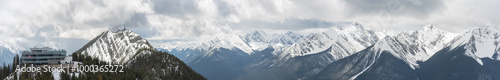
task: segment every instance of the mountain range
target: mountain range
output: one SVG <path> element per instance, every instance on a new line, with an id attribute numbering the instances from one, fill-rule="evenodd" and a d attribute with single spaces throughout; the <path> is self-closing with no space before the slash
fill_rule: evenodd
<path id="1" fill-rule="evenodd" d="M 288 32 L 284 34 L 275 34 L 269 35 L 262 31 L 256 31 L 242 35 L 234 35 L 230 37 L 224 37 L 206 41 L 191 42 L 192 44 L 186 46 L 181 43 L 160 46 L 157 50 L 167 51 L 179 57 L 195 70 L 210 79 L 310 79 L 314 80 L 321 79 L 362 79 L 416 79 L 445 79 L 449 80 L 462 79 L 478 79 L 483 80 L 498 79 L 500 60 L 497 55 L 500 50 L 498 38 L 500 31 L 497 27 L 491 26 L 483 28 L 472 28 L 460 33 L 454 33 L 441 30 L 431 25 L 424 26 L 419 30 L 404 31 L 398 33 L 386 30 L 378 32 L 364 28 L 360 23 L 355 22 L 350 25 L 343 27 L 333 27 L 323 32 L 313 33 L 305 36 L 292 32 Z M 467 71 L 473 71 L 470 75 Z"/>

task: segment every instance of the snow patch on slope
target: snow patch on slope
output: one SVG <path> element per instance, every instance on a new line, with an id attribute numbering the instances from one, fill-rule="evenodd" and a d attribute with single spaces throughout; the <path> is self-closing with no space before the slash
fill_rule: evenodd
<path id="1" fill-rule="evenodd" d="M 214 38 L 213 39 L 196 41 L 184 42 L 177 42 L 163 43 L 160 47 L 160 48 L 165 49 L 169 51 L 175 50 L 179 51 L 186 50 L 195 50 L 208 51 L 217 48 L 235 49 L 239 49 L 250 55 L 256 51 L 261 51 L 267 48 L 271 47 L 275 49 L 281 49 L 290 46 L 294 43 L 302 39 L 304 37 L 301 35 L 296 33 L 290 32 L 288 32 L 284 34 L 275 34 L 269 35 L 263 31 L 255 31 L 244 35 L 221 35 Z M 273 53 L 277 53 L 281 50 L 277 50 Z M 210 52 L 205 52 L 208 53 Z"/>
<path id="2" fill-rule="evenodd" d="M 391 30 L 382 30 L 384 31 L 375 32 L 379 39 L 379 40 L 385 38 L 383 37 L 392 36 L 398 35 L 396 34 L 398 33 Z"/>
<path id="3" fill-rule="evenodd" d="M 457 47 L 461 45 L 466 45 L 465 49 L 467 50 L 466 56 L 467 55 L 475 59 L 478 63 L 482 64 L 482 62 L 479 58 L 489 58 L 494 59 L 493 57 L 494 53 L 499 53 L 499 51 L 500 45 L 498 44 L 500 41 L 499 36 L 500 38 L 500 29 L 497 27 L 491 26 L 489 26 L 485 28 L 471 28 L 466 31 L 452 40 L 453 43 L 450 43 L 450 46 L 452 49 Z"/>
<path id="4" fill-rule="evenodd" d="M 369 46 L 370 46 L 377 41 L 378 41 L 378 38 L 376 34 L 372 30 L 368 30 L 364 29 L 362 25 L 356 22 L 355 22 L 346 28 L 335 27 L 331 28 L 324 32 L 320 33 L 314 33 L 310 35 L 305 39 L 300 41 L 285 49 L 284 52 L 278 56 L 282 59 L 294 58 L 293 57 L 309 55 L 318 53 L 330 49 L 328 48 L 332 48 L 330 53 L 335 59 L 336 60 L 346 57 L 364 49 Z"/>
<path id="5" fill-rule="evenodd" d="M 386 51 L 388 51 L 394 55 L 394 56 L 403 60 L 409 64 L 411 68 L 415 69 L 415 68 L 419 66 L 416 61 L 423 61 L 427 60 L 431 56 L 438 51 L 444 48 L 455 35 L 454 33 L 447 32 L 433 27 L 432 25 L 428 25 L 423 27 L 423 29 L 416 31 L 411 31 L 403 32 L 395 36 L 390 36 L 386 37 L 379 41 L 375 44 L 374 48 L 383 50 L 379 52 Z"/>

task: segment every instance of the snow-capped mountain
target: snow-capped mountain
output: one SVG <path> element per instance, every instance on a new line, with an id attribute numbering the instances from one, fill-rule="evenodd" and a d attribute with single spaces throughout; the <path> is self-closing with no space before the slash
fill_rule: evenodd
<path id="1" fill-rule="evenodd" d="M 375 32 L 376 34 L 379 38 L 379 40 L 387 36 L 393 36 L 397 35 L 397 32 L 395 32 L 391 30 L 382 30 L 384 31 Z"/>
<path id="2" fill-rule="evenodd" d="M 350 25 L 344 28 L 335 27 L 319 33 L 314 33 L 309 35 L 301 41 L 295 43 L 291 46 L 284 49 L 282 53 L 275 57 L 255 63 L 251 65 L 252 69 L 263 72 L 258 72 L 252 73 L 247 76 L 250 76 L 255 74 L 270 75 L 278 76 L 287 75 L 296 75 L 292 77 L 275 77 L 281 79 L 297 79 L 313 75 L 317 73 L 323 69 L 329 64 L 337 60 L 344 58 L 364 49 L 370 46 L 374 43 L 379 39 L 374 31 L 365 29 L 361 24 L 355 22 Z M 257 75 L 252 77 L 258 77 Z"/>
<path id="3" fill-rule="evenodd" d="M 208 51 L 220 48 L 231 49 L 237 49 L 241 50 L 247 54 L 250 55 L 256 51 L 261 51 L 268 48 L 278 49 L 272 53 L 278 53 L 283 48 L 287 47 L 300 40 L 305 36 L 292 32 L 288 32 L 284 34 L 273 34 L 269 35 L 263 31 L 255 31 L 244 35 L 228 35 L 217 37 L 213 39 L 206 41 L 189 42 L 177 43 L 167 43 L 166 45 L 160 46 L 159 50 L 168 51 L 177 56 L 181 58 L 180 59 L 189 63 L 195 57 L 202 53 L 204 57 L 212 55 Z"/>
<path id="4" fill-rule="evenodd" d="M 104 32 L 92 40 L 83 47 L 79 49 L 76 53 L 79 53 L 90 56 L 109 63 L 116 63 L 121 64 L 126 63 L 139 53 L 136 51 L 142 48 L 153 48 L 148 42 L 148 41 L 142 38 L 137 34 L 131 31 L 124 28 L 122 29 L 118 29 L 114 28 Z"/>
<path id="5" fill-rule="evenodd" d="M 257 58 L 261 59 L 265 56 L 274 56 L 282 50 L 282 49 L 287 47 L 298 41 L 302 40 L 303 36 L 296 33 L 291 32 L 287 32 L 283 34 L 268 34 L 262 31 L 256 31 L 243 35 L 229 35 L 217 37 L 213 39 L 205 41 L 195 42 L 191 42 L 187 44 L 183 43 L 169 43 L 174 45 L 168 45 L 160 46 L 159 50 L 168 51 L 178 57 L 189 65 L 195 70 L 199 71 L 201 74 L 205 75 L 210 79 L 234 79 L 232 78 L 219 78 L 213 76 L 219 76 L 222 74 L 216 74 L 212 72 L 224 73 L 228 73 L 241 72 L 242 68 L 246 65 L 252 62 Z M 240 75 L 238 74 L 225 74 L 228 75 Z M 221 70 L 222 69 L 233 69 L 231 70 Z M 187 46 L 180 46 L 182 45 L 189 45 Z M 177 47 L 170 47 L 172 46 L 179 46 Z"/>
<path id="6" fill-rule="evenodd" d="M 418 61 L 424 62 L 426 60 L 436 52 L 441 49 L 443 49 L 454 36 L 454 34 L 435 28 L 431 25 L 423 26 L 423 29 L 416 31 L 409 31 L 400 33 L 395 36 L 388 36 L 380 40 L 371 47 L 368 48 L 363 51 L 359 52 L 354 55 L 339 61 L 333 63 L 328 65 L 327 69 L 320 72 L 314 76 L 308 78 L 315 79 L 358 79 L 356 78 L 365 79 L 370 76 L 366 75 L 377 75 L 377 73 L 400 74 L 400 77 L 385 77 L 392 79 L 416 79 L 415 73 L 413 71 L 419 67 Z M 351 65 L 349 66 L 341 66 L 343 65 Z M 390 63 L 392 65 L 386 65 Z M 398 67 L 393 67 L 397 65 Z M 338 75 L 342 74 L 342 76 Z M 384 70 L 386 71 L 379 71 Z M 404 73 L 397 73 L 402 72 Z"/>
<path id="7" fill-rule="evenodd" d="M 98 62 L 93 59 L 95 59 L 106 62 L 110 64 L 122 64 L 125 66 L 124 69 L 128 74 L 139 74 L 141 75 L 130 76 L 126 78 L 144 79 L 146 80 L 155 79 L 164 79 L 168 80 L 173 79 L 200 80 L 206 79 L 201 75 L 193 70 L 185 63 L 178 58 L 173 55 L 163 51 L 159 51 L 151 46 L 147 40 L 142 38 L 137 34 L 131 31 L 124 28 L 116 28 L 116 27 L 108 30 L 99 35 L 95 38 L 90 41 L 85 45 L 74 53 L 72 55 L 74 61 L 81 62 L 85 65 L 103 65 L 102 62 Z M 95 75 L 103 75 L 99 72 L 95 72 L 97 73 L 85 74 L 86 75 L 92 76 Z M 115 74 L 109 74 L 105 77 L 115 77 Z M 92 60 L 88 59 L 91 58 Z M 86 76 L 82 77 L 85 78 Z"/>
<path id="8" fill-rule="evenodd" d="M 364 29 L 362 25 L 356 22 L 355 22 L 348 27 L 344 29 L 336 28 L 330 29 L 324 32 L 320 33 L 314 33 L 308 36 L 306 39 L 296 43 L 290 47 L 288 48 L 281 54 L 279 56 L 283 58 L 290 58 L 298 56 L 302 56 L 319 53 L 324 51 L 330 49 L 328 50 L 331 50 L 330 54 L 336 58 L 333 59 L 339 59 L 345 57 L 346 57 L 369 46 L 370 46 L 378 40 L 378 36 L 374 35 L 374 31 Z"/>
<path id="9" fill-rule="evenodd" d="M 377 49 L 372 46 L 366 49 L 359 52 L 348 57 L 341 59 L 330 64 L 324 69 L 318 73 L 312 76 L 306 77 L 303 79 L 308 80 L 352 80 L 356 79 L 357 80 L 373 79 L 380 80 L 378 79 L 401 80 L 410 80 L 417 79 L 413 71 L 406 62 L 401 59 L 397 58 L 387 51 L 378 52 Z"/>
<path id="10" fill-rule="evenodd" d="M 496 79 L 490 75 L 497 75 L 489 69 L 499 65 L 498 53 L 500 48 L 498 45 L 499 28 L 495 27 L 479 28 L 471 29 L 461 34 L 457 34 L 441 30 L 431 25 L 424 26 L 419 30 L 404 31 L 399 33 L 387 30 L 377 32 L 363 28 L 361 24 L 355 22 L 350 25 L 345 27 L 333 27 L 323 32 L 313 33 L 307 36 L 303 36 L 289 32 L 285 34 L 275 34 L 269 35 L 262 31 L 255 31 L 245 35 L 237 35 L 221 37 L 202 42 L 194 42 L 188 46 L 177 45 L 166 48 L 160 48 L 185 58 L 182 60 L 187 62 L 195 70 L 211 79 L 257 79 L 254 77 L 268 76 L 261 79 L 351 79 L 415 79 L 432 79 L 435 77 L 424 75 L 435 69 L 447 70 L 443 67 L 429 66 L 436 65 L 451 66 L 447 63 L 461 65 L 468 64 L 475 67 L 473 71 L 481 69 L 477 74 L 487 76 L 483 79 Z M 473 63 L 462 56 L 455 56 L 462 53 L 472 59 Z M 453 58 L 463 58 L 467 60 L 462 64 L 459 60 L 458 62 Z M 233 73 L 231 74 L 215 74 L 217 73 Z M 484 78 L 469 78 L 472 79 L 482 79 Z M 232 77 L 222 77 L 228 75 Z M 457 77 L 451 77 L 452 80 Z M 458 70 L 463 68 L 455 68 Z"/>
<path id="11" fill-rule="evenodd" d="M 454 48 L 463 45 L 468 45 L 464 47 L 467 48 L 469 56 L 470 56 L 477 59 L 480 64 L 482 62 L 477 58 L 489 58 L 497 60 L 500 60 L 496 57 L 494 57 L 494 55 L 498 55 L 500 47 L 500 38 L 499 40 L 500 34 L 500 29 L 497 27 L 489 26 L 485 28 L 472 28 L 456 37 L 452 42 L 450 46 L 452 48 Z"/>
<path id="12" fill-rule="evenodd" d="M 22 51 L 28 50 L 31 46 L 29 46 L 29 44 L 23 42 L 17 41 L 0 41 L 0 63 L 2 63 L 11 64 L 13 59 L 16 54 L 19 54 L 20 55 Z"/>
<path id="13" fill-rule="evenodd" d="M 443 49 L 435 54 L 425 62 L 421 64 L 421 67 L 417 71 L 420 79 L 429 79 L 452 80 L 460 79 L 471 80 L 496 80 L 500 79 L 500 69 L 499 71 L 500 64 L 500 60 L 498 60 L 498 44 L 499 31 L 498 27 L 489 26 L 485 28 L 474 28 L 470 29 L 463 33 L 459 35 L 451 41 L 449 46 Z"/>
<path id="14" fill-rule="evenodd" d="M 255 31 L 253 32 L 248 34 L 244 36 L 243 37 L 247 44 L 254 50 L 260 51 L 265 49 L 271 46 L 272 47 L 275 49 L 279 50 L 278 51 L 274 51 L 273 54 L 279 53 L 281 49 L 289 46 L 300 40 L 302 40 L 304 36 L 300 35 L 301 34 L 294 33 L 290 31 L 285 33 L 286 34 L 275 34 L 269 35 L 262 31 Z"/>
<path id="15" fill-rule="evenodd" d="M 21 55 L 21 52 L 29 50 L 29 48 L 38 47 L 49 47 L 55 49 L 61 49 L 59 48 L 65 45 L 57 43 L 52 42 L 48 42 L 36 43 L 35 42 L 24 39 L 15 38 L 11 38 L 9 39 L 4 39 L 1 41 L 0 42 L 0 64 L 6 63 L 7 64 L 11 64 L 14 57 L 14 56 L 18 54 Z"/>
<path id="16" fill-rule="evenodd" d="M 302 35 L 292 32 L 288 32 L 284 34 L 268 34 L 263 31 L 255 31 L 244 35 L 228 35 L 220 36 L 210 40 L 206 41 L 183 42 L 178 42 L 168 43 L 164 45 L 160 46 L 159 45 L 160 49 L 165 49 L 169 51 L 175 50 L 179 51 L 187 49 L 200 49 L 207 50 L 210 48 L 218 48 L 220 47 L 229 49 L 233 48 L 237 48 L 242 50 L 246 52 L 247 54 L 251 54 L 254 51 L 258 51 L 262 50 L 271 46 L 275 48 L 280 48 L 292 45 L 294 43 L 302 39 L 303 37 Z"/>
<path id="17" fill-rule="evenodd" d="M 392 35 L 392 32 L 388 31 L 381 33 L 375 33 L 374 31 L 365 29 L 361 24 L 356 22 L 345 28 L 332 28 L 324 32 L 311 34 L 305 37 L 292 32 L 288 32 L 284 34 L 275 34 L 269 35 L 262 31 L 255 31 L 242 36 L 228 36 L 221 38 L 217 38 L 204 42 L 192 42 L 188 47 L 184 46 L 172 47 L 162 48 L 169 51 L 189 64 L 196 70 L 200 67 L 209 67 L 206 65 L 198 65 L 202 63 L 212 65 L 219 63 L 230 63 L 241 64 L 237 67 L 255 68 L 260 67 L 259 69 L 267 70 L 271 71 L 276 70 L 285 70 L 295 68 L 299 68 L 294 70 L 301 70 L 295 72 L 303 72 L 303 74 L 311 75 L 315 74 L 332 62 L 349 56 L 375 43 L 379 38 L 377 34 Z M 297 65 L 297 63 L 304 63 L 303 65 L 293 66 L 294 64 Z M 214 74 L 212 73 L 204 73 L 205 71 L 199 71 L 203 74 Z M 252 55 L 259 52 L 258 56 Z M 251 67 L 242 66 L 240 65 L 248 65 Z M 261 60 L 256 60 L 252 58 L 258 58 Z M 303 77 L 302 73 L 298 78 Z M 247 55 L 240 54 L 242 53 L 247 53 Z M 208 75 L 209 80 L 212 76 Z M 191 46 L 193 45 L 199 45 L 197 46 Z M 234 55 L 232 56 L 226 56 L 228 55 Z"/>
<path id="18" fill-rule="evenodd" d="M 244 35 L 245 36 L 239 35 L 232 35 L 216 38 L 211 40 L 204 43 L 203 42 L 201 46 L 194 48 L 189 48 L 192 50 L 201 49 L 205 49 L 205 52 L 199 57 L 208 57 L 212 55 L 213 54 L 212 50 L 217 50 L 222 48 L 232 50 L 237 49 L 242 51 L 250 55 L 258 51 L 261 51 L 268 48 L 272 48 L 276 50 L 272 52 L 274 53 L 279 53 L 277 52 L 281 51 L 276 49 L 281 49 L 289 46 L 303 38 L 303 36 L 296 33 L 290 32 L 288 32 L 284 34 L 277 34 L 269 35 L 262 31 L 254 31 L 254 32 Z M 202 45 L 208 45 L 207 44 L 211 45 L 207 48 L 204 48 L 205 46 Z"/>
<path id="19" fill-rule="evenodd" d="M 428 26 L 424 26 L 422 30 L 417 31 L 413 31 L 403 32 L 399 34 L 396 36 L 392 36 L 386 37 L 373 46 L 375 48 L 380 50 L 382 50 L 378 52 L 387 51 L 388 51 L 398 58 L 402 59 L 410 64 L 413 69 L 418 66 L 417 61 L 424 61 L 426 60 L 435 53 L 439 50 L 440 50 L 447 46 L 448 42 L 450 42 L 455 36 L 455 34 L 453 33 L 448 32 L 435 28 L 431 25 L 426 25 Z"/>

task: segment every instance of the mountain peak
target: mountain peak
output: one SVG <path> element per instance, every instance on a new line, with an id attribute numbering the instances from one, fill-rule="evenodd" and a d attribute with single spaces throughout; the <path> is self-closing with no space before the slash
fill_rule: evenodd
<path id="1" fill-rule="evenodd" d="M 422 28 L 425 30 L 431 30 L 436 28 L 431 24 L 429 24 L 425 26 Z"/>
<path id="2" fill-rule="evenodd" d="M 260 30 L 256 30 L 252 32 L 246 35 L 260 36 L 264 36 L 267 35 L 264 31 Z"/>
<path id="3" fill-rule="evenodd" d="M 117 25 L 116 27 L 112 27 L 108 29 L 109 31 L 114 32 L 123 31 L 127 30 L 124 26 L 118 27 Z"/>
<path id="4" fill-rule="evenodd" d="M 429 24 L 425 26 L 424 25 L 424 29 L 434 29 L 434 25 L 430 24 Z"/>
<path id="5" fill-rule="evenodd" d="M 485 29 L 498 31 L 500 30 L 498 27 L 492 26 L 487 26 Z"/>
<path id="6" fill-rule="evenodd" d="M 387 36 L 393 36 L 397 35 L 397 33 L 391 30 L 382 30 L 384 31 L 375 32 L 378 38 L 381 39 L 382 39 Z"/>
<path id="7" fill-rule="evenodd" d="M 454 38 L 453 41 L 450 46 L 453 49 L 459 47 L 463 45 L 468 45 L 464 47 L 471 52 L 467 55 L 476 59 L 476 55 L 477 57 L 478 58 L 492 58 L 492 56 L 498 51 L 495 49 L 499 49 L 498 39 L 497 39 L 500 35 L 498 35 L 500 32 L 500 30 L 497 29 L 493 27 L 484 27 L 480 28 L 478 27 L 474 27 L 476 28 L 471 28 L 464 33 L 461 34 Z M 478 62 L 480 62 L 479 59 Z"/>
<path id="8" fill-rule="evenodd" d="M 353 24 L 351 25 L 361 25 L 359 22 L 355 21 L 351 23 Z"/>
<path id="9" fill-rule="evenodd" d="M 363 27 L 362 24 L 359 23 L 355 21 L 355 23 L 354 21 L 351 25 L 355 27 L 357 29 L 365 30 L 364 29 Z"/>
<path id="10" fill-rule="evenodd" d="M 139 35 L 123 27 L 123 28 L 120 29 L 116 28 L 104 32 L 95 38 L 93 39 L 76 52 L 74 53 L 79 53 L 90 56 L 93 58 L 96 58 L 100 60 L 105 62 L 122 64 L 127 62 L 132 59 L 132 57 L 136 55 L 138 50 L 142 48 L 153 48 L 146 39 L 141 38 Z"/>
<path id="11" fill-rule="evenodd" d="M 298 35 L 298 34 L 291 31 L 288 31 L 284 34 L 287 35 Z"/>

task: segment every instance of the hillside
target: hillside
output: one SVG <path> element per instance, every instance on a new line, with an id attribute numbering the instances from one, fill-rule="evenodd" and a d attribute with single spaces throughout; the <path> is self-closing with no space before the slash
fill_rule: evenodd
<path id="1" fill-rule="evenodd" d="M 146 80 L 157 79 L 190 80 L 200 80 L 205 79 L 203 76 L 193 70 L 182 61 L 178 58 L 169 53 L 165 52 L 158 51 L 149 44 L 147 40 L 143 39 L 137 34 L 129 30 L 123 29 L 119 29 L 115 30 L 109 30 L 104 32 L 100 35 L 93 39 L 80 49 L 72 54 L 73 60 L 81 62 L 86 65 L 90 65 L 94 64 L 101 65 L 112 64 L 116 64 L 125 65 L 124 73 L 82 73 L 87 76 L 81 77 L 76 77 L 82 79 L 93 79 L 101 77 L 104 79 L 139 79 Z"/>

